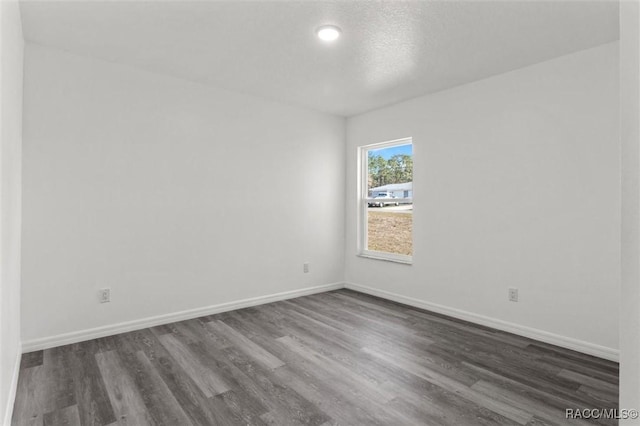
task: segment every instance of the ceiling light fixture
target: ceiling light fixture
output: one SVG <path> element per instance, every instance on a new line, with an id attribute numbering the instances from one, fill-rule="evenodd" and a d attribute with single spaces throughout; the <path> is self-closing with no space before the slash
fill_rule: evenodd
<path id="1" fill-rule="evenodd" d="M 331 25 L 326 25 L 319 27 L 316 31 L 317 36 L 324 41 L 333 41 L 340 37 L 341 31 L 339 27 Z"/>

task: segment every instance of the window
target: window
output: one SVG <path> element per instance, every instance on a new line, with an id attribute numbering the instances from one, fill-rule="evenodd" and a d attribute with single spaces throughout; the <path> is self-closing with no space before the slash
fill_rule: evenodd
<path id="1" fill-rule="evenodd" d="M 413 222 L 413 147 L 411 138 L 403 139 L 359 147 L 359 237 L 358 252 L 362 256 L 407 263 L 411 263 L 413 252 L 412 226 Z"/>

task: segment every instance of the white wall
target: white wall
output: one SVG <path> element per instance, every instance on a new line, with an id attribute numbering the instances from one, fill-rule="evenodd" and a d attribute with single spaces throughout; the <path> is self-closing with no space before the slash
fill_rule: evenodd
<path id="1" fill-rule="evenodd" d="M 12 411 L 21 349 L 20 344 L 20 264 L 21 178 L 22 110 L 23 51 L 24 45 L 18 2 L 0 1 L 0 153 L 0 311 L 0 421 L 7 425 Z"/>
<path id="2" fill-rule="evenodd" d="M 28 43 L 25 54 L 23 214 L 23 307 L 22 336 L 25 344 L 36 339 L 243 299 L 342 281 L 344 257 L 344 119 L 224 91 L 120 65 L 85 58 Z M 97 297 L 99 287 L 112 288 L 112 303 L 99 304 Z M 311 262 L 311 274 L 302 274 L 304 261 Z"/>
<path id="3" fill-rule="evenodd" d="M 347 122 L 347 165 L 346 281 L 441 306 L 454 316 L 470 314 L 475 320 L 482 319 L 495 326 L 535 331 L 539 337 L 559 338 L 583 349 L 615 358 L 618 345 L 618 313 L 620 289 L 620 159 L 618 116 L 618 46 L 616 42 L 350 118 Z M 414 148 L 414 261 L 412 266 L 356 257 L 356 146 L 413 136 Z M 519 287 L 520 302 L 507 301 L 507 287 Z"/>
<path id="4" fill-rule="evenodd" d="M 636 1 L 629 1 L 620 3 L 620 96 L 622 172 L 622 294 L 620 309 L 620 408 L 639 409 L 640 399 L 640 124 L 640 4 Z M 640 419 L 627 419 L 620 422 L 625 425 L 640 425 Z"/>

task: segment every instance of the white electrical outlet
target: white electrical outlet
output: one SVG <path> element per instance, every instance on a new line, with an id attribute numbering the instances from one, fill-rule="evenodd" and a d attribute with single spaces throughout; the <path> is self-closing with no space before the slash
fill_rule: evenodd
<path id="1" fill-rule="evenodd" d="M 518 302 L 518 289 L 516 288 L 509 288 L 508 291 L 508 295 L 509 301 L 516 302 Z"/>
<path id="2" fill-rule="evenodd" d="M 305 273 L 309 273 L 309 262 L 305 262 L 303 265 L 303 272 Z"/>
<path id="3" fill-rule="evenodd" d="M 99 299 L 100 303 L 105 303 L 110 302 L 110 288 L 104 288 L 99 290 Z"/>

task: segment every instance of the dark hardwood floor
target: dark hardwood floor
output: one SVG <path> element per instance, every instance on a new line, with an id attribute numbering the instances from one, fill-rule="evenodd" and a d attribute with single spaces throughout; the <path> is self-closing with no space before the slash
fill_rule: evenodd
<path id="1" fill-rule="evenodd" d="M 13 425 L 287 425 L 518 425 L 617 424 L 616 420 L 565 420 L 565 408 L 618 408 L 618 364 L 351 291 L 339 290 L 195 319 L 23 355 L 13 419 Z"/>

